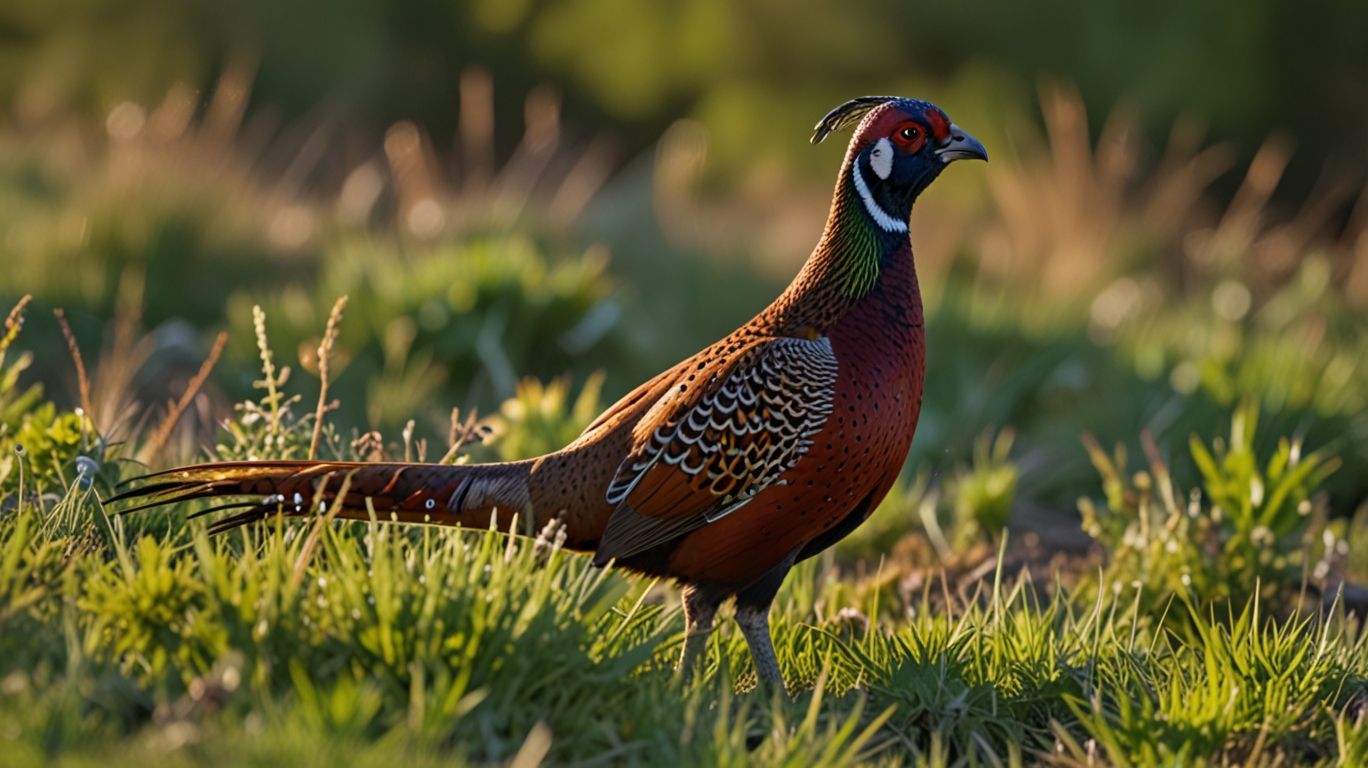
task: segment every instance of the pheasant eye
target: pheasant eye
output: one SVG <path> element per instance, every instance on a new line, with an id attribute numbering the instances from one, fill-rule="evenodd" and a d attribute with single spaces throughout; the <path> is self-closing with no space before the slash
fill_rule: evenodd
<path id="1" fill-rule="evenodd" d="M 921 126 L 913 122 L 906 122 L 897 128 L 891 138 L 905 154 L 914 154 L 922 149 L 926 141 L 926 136 Z"/>

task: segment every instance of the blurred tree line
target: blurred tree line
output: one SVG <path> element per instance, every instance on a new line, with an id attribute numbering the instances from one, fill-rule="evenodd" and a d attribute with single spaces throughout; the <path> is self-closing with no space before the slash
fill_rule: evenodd
<path id="1" fill-rule="evenodd" d="M 798 139 L 827 108 L 849 96 L 878 91 L 939 92 L 932 84 L 963 78 L 995 84 L 986 98 L 1015 92 L 1029 105 L 1037 74 L 1075 81 L 1098 123 L 1115 102 L 1128 99 L 1160 135 L 1179 113 L 1209 120 L 1213 137 L 1236 140 L 1248 154 L 1272 131 L 1287 132 L 1300 148 L 1290 186 L 1307 186 L 1323 164 L 1368 160 L 1368 145 L 1360 140 L 1368 118 L 1368 5 L 1358 0 L 1230 0 L 1141 2 L 963 0 L 959 2 L 716 0 L 331 0 L 6 0 L 0 7 L 0 106 L 22 121 L 73 108 L 103 113 L 124 99 L 152 104 L 177 80 L 207 88 L 227 61 L 247 59 L 256 67 L 253 102 L 279 110 L 284 122 L 321 109 L 336 112 L 379 137 L 395 120 L 412 119 L 442 141 L 456 132 L 460 72 L 475 64 L 497 73 L 498 151 L 509 155 L 518 141 L 522 95 L 537 83 L 550 82 L 564 92 L 567 125 L 613 127 L 630 155 L 652 143 L 675 118 L 694 115 L 735 148 L 715 147 L 711 162 L 724 168 L 770 142 L 800 165 Z"/>

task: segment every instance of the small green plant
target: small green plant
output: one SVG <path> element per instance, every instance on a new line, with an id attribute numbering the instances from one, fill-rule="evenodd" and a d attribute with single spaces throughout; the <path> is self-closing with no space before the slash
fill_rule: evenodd
<path id="1" fill-rule="evenodd" d="M 33 362 L 33 354 L 27 351 L 6 367 L 6 354 L 22 327 L 30 296 L 26 296 L 11 310 L 0 332 L 0 493 L 18 491 L 22 483 L 24 498 L 53 500 L 62 496 L 69 485 L 81 477 L 87 487 L 101 468 L 98 462 L 87 458 L 88 464 L 77 466 L 78 457 L 95 449 L 103 454 L 103 443 L 94 439 L 89 421 L 83 412 L 59 411 L 54 404 L 44 399 L 42 385 L 35 383 L 21 391 L 18 385 L 19 377 Z"/>
<path id="2" fill-rule="evenodd" d="M 1203 487 L 1183 496 L 1148 432 L 1142 436 L 1150 468 L 1126 477 L 1126 452 L 1120 444 L 1110 458 L 1089 434 L 1083 438 L 1091 458 L 1102 478 L 1107 503 L 1100 510 L 1087 496 L 1078 500 L 1085 530 L 1110 549 L 1108 579 L 1114 583 L 1143 587 L 1147 606 L 1161 612 L 1173 596 L 1182 596 L 1198 603 L 1244 603 L 1262 592 L 1266 597 L 1289 589 L 1304 577 L 1305 535 L 1312 520 L 1313 496 L 1321 482 L 1341 465 L 1338 458 L 1319 451 L 1303 455 L 1300 441 L 1283 438 L 1274 454 L 1261 466 L 1253 447 L 1258 418 L 1258 402 L 1248 399 L 1233 413 L 1229 443 L 1217 437 L 1210 451 L 1195 434 L 1188 445 L 1203 478 Z"/>
<path id="3" fill-rule="evenodd" d="M 985 534 L 997 542 L 1006 528 L 1011 507 L 1015 497 L 1019 474 L 1018 467 L 1007 458 L 1015 438 L 1015 431 L 1007 426 L 993 438 L 991 428 L 982 433 L 974 444 L 972 466 L 957 466 L 949 494 L 953 504 L 954 517 L 961 536 L 971 538 Z"/>
<path id="4" fill-rule="evenodd" d="M 1008 458 L 1016 433 L 1010 426 L 994 435 L 991 426 L 975 439 L 971 465 L 956 465 L 954 476 L 934 486 L 927 475 L 919 474 L 903 504 L 910 510 L 915 509 L 915 518 L 942 563 L 955 563 L 982 558 L 987 552 L 986 546 L 1000 543 L 1016 494 L 1020 469 Z"/>
<path id="5" fill-rule="evenodd" d="M 569 400 L 571 381 L 568 376 L 557 378 L 546 384 L 530 376 L 519 382 L 516 395 L 503 403 L 498 416 L 490 420 L 498 440 L 497 451 L 501 460 L 511 461 L 540 456 L 560 449 L 577 438 L 601 411 L 599 396 L 604 376 L 602 371 L 590 375 L 572 404 Z"/>
<path id="6" fill-rule="evenodd" d="M 300 395 L 286 396 L 284 388 L 290 377 L 290 366 L 276 367 L 266 331 L 266 316 L 260 307 L 253 306 L 253 329 L 261 364 L 262 378 L 253 382 L 253 388 L 265 391 L 259 400 L 247 400 L 235 406 L 240 415 L 237 419 L 227 421 L 223 426 L 232 443 L 220 442 L 216 449 L 220 460 L 304 459 L 309 455 L 314 442 L 313 436 L 316 413 L 295 417 L 290 408 L 301 400 Z M 328 437 L 335 443 L 335 436 L 329 431 Z"/>
<path id="7" fill-rule="evenodd" d="M 621 313 L 603 247 L 592 247 L 580 253 L 560 254 L 523 235 L 463 237 L 424 245 L 345 237 L 328 245 L 320 265 L 321 275 L 312 294 L 295 285 L 270 294 L 242 292 L 233 296 L 226 308 L 234 341 L 230 349 L 240 362 L 248 356 L 245 340 L 257 331 L 253 307 L 265 309 L 274 346 L 285 351 L 300 349 L 311 354 L 335 296 L 350 294 L 349 321 L 337 338 L 339 357 L 347 357 L 345 376 L 364 387 L 364 416 L 371 429 L 389 431 L 430 407 L 433 401 L 483 391 L 498 401 L 515 396 L 521 372 L 557 372 L 625 362 L 616 330 Z"/>

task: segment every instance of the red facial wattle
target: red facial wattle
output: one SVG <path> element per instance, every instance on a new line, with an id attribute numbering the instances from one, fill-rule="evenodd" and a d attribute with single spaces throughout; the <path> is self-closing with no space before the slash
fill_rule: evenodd
<path id="1" fill-rule="evenodd" d="M 944 144 L 950 139 L 952 127 L 950 122 L 942 112 L 936 109 L 928 109 L 925 114 L 926 121 L 938 144 Z"/>

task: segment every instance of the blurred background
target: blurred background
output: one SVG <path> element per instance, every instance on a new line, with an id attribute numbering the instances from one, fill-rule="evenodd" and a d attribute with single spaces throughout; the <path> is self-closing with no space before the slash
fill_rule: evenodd
<path id="1" fill-rule="evenodd" d="M 442 444 L 455 407 L 501 417 L 502 457 L 553 447 L 608 401 L 751 318 L 791 279 L 820 234 L 846 137 L 812 148 L 809 129 L 827 110 L 855 95 L 890 93 L 931 99 L 987 146 L 992 163 L 955 165 L 917 204 L 911 233 L 929 309 L 928 393 L 905 484 L 888 502 L 903 515 L 865 534 L 871 554 L 891 544 L 918 518 L 946 542 L 940 523 L 997 532 L 1007 520 L 1055 548 L 1085 550 L 1075 501 L 1102 488 L 1079 436 L 1138 449 L 1147 430 L 1184 489 L 1198 483 L 1187 440 L 1227 434 L 1238 402 L 1259 407 L 1261 445 L 1291 435 L 1344 460 L 1317 503 L 1330 518 L 1352 516 L 1368 493 L 1368 376 L 1364 330 L 1368 323 L 1368 6 L 1354 0 L 956 2 L 708 0 L 644 3 L 631 0 L 4 0 L 0 15 L 0 309 L 35 296 L 16 348 L 37 352 L 19 376 L 65 408 L 81 403 L 77 376 L 51 308 L 64 307 L 93 382 L 92 414 L 104 434 L 129 436 L 164 417 L 225 329 L 229 346 L 171 440 L 182 459 L 219 440 L 213 427 L 251 394 L 260 369 L 252 308 L 260 305 L 276 364 L 293 370 L 286 389 L 311 404 L 318 392 L 317 346 L 335 298 L 350 295 L 332 368 L 333 422 L 347 439 L 375 429 L 392 444 L 411 419 L 413 433 Z M 939 488 L 973 504 L 914 515 Z"/>

